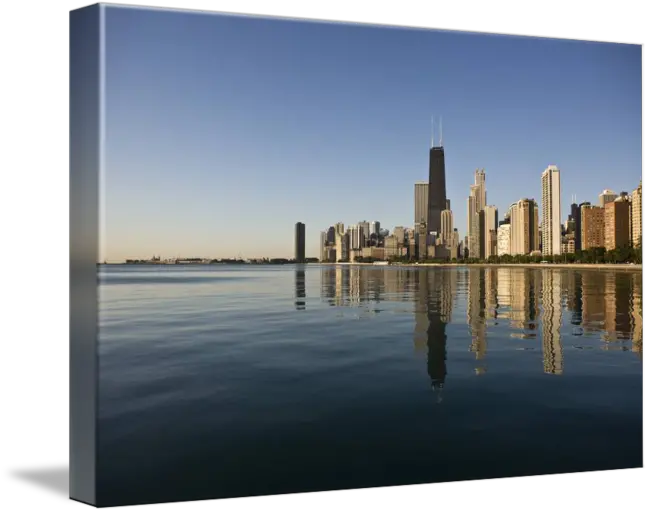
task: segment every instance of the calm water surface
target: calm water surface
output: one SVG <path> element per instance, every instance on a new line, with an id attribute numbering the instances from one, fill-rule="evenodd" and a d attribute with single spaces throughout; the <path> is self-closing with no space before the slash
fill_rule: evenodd
<path id="1" fill-rule="evenodd" d="M 113 505 L 282 493 L 634 467 L 642 467 L 642 272 L 505 268 L 443 268 L 345 267 L 310 266 L 101 266 L 100 271 L 100 354 L 98 496 L 101 505 Z"/>

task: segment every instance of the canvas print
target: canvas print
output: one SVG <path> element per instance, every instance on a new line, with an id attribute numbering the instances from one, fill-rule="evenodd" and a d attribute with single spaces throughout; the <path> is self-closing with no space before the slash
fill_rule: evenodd
<path id="1" fill-rule="evenodd" d="M 641 46 L 98 4 L 70 12 L 71 220 L 71 498 L 100 507 L 633 468 L 642 467 L 642 323 Z"/>

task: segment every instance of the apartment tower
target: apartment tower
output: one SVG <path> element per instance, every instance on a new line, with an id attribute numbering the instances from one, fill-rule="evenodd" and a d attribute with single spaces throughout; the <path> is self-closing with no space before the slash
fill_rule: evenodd
<path id="1" fill-rule="evenodd" d="M 327 231 L 325 230 L 320 233 L 320 254 L 319 258 L 320 262 L 326 262 L 327 260 Z"/>
<path id="2" fill-rule="evenodd" d="M 451 243 L 453 235 L 453 214 L 451 210 L 446 209 L 441 212 L 441 229 L 440 234 L 441 240 L 441 244 L 445 245 L 449 245 Z"/>
<path id="3" fill-rule="evenodd" d="M 498 211 L 496 207 L 492 205 L 488 205 L 484 207 L 484 258 L 487 259 L 492 256 L 496 255 L 495 246 L 496 248 L 498 221 Z"/>
<path id="4" fill-rule="evenodd" d="M 636 246 L 641 243 L 642 229 L 642 186 L 640 181 L 639 185 L 632 193 L 632 201 L 631 208 L 632 212 L 631 241 L 633 246 Z"/>
<path id="5" fill-rule="evenodd" d="M 582 208 L 585 206 L 591 206 L 590 202 L 585 201 L 577 205 L 577 215 L 575 218 L 575 251 L 583 250 L 583 246 L 582 241 L 583 237 L 582 216 Z"/>
<path id="6" fill-rule="evenodd" d="M 581 204 L 581 249 L 585 251 L 593 248 L 604 247 L 605 241 L 604 227 L 605 219 L 605 212 L 604 208 L 597 206 L 593 206 L 588 203 Z"/>
<path id="7" fill-rule="evenodd" d="M 542 175 L 541 181 L 542 185 L 542 251 L 543 255 L 561 255 L 561 199 L 560 172 L 557 166 L 553 165 L 549 165 Z"/>
<path id="8" fill-rule="evenodd" d="M 511 205 L 509 214 L 510 218 L 510 255 L 525 255 L 529 254 L 533 251 L 539 250 L 540 242 L 538 223 L 538 205 L 534 199 L 524 198 Z"/>
<path id="9" fill-rule="evenodd" d="M 295 259 L 297 263 L 305 263 L 305 224 L 298 222 L 295 227 Z"/>
<path id="10" fill-rule="evenodd" d="M 604 209 L 604 246 L 607 251 L 612 250 L 630 245 L 630 204 L 626 198 L 619 197 L 615 201 L 606 203 Z"/>
<path id="11" fill-rule="evenodd" d="M 599 196 L 599 206 L 604 208 L 606 203 L 613 202 L 618 196 L 614 191 L 607 189 L 605 189 Z"/>
<path id="12" fill-rule="evenodd" d="M 484 251 L 480 252 L 480 248 L 485 245 L 484 232 L 481 233 L 479 221 L 479 212 L 485 208 L 486 204 L 485 173 L 484 169 L 476 169 L 475 176 L 475 184 L 470 186 L 470 194 L 467 200 L 467 226 L 468 246 L 470 253 L 470 257 L 481 258 L 485 255 Z"/>
<path id="13" fill-rule="evenodd" d="M 499 225 L 497 235 L 497 242 L 496 247 L 498 256 L 509 255 L 511 254 L 510 246 L 511 234 L 511 223 L 503 223 Z"/>
<path id="14" fill-rule="evenodd" d="M 419 233 L 419 227 L 422 222 L 426 222 L 428 213 L 428 202 L 429 182 L 416 182 L 414 189 L 414 223 L 415 233 Z"/>

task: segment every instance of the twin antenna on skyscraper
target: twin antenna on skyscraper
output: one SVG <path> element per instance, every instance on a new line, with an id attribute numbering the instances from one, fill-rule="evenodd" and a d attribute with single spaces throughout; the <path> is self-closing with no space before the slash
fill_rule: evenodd
<path id="1" fill-rule="evenodd" d="M 431 147 L 435 147 L 434 142 L 434 124 L 433 115 L 431 118 L 432 130 L 432 134 Z M 442 118 L 440 115 L 440 136 L 439 147 L 443 147 L 442 132 Z"/>

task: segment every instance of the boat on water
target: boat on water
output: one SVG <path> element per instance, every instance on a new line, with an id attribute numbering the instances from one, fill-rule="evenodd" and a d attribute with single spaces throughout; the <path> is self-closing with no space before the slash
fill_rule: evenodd
<path id="1" fill-rule="evenodd" d="M 381 266 L 388 265 L 391 263 L 388 261 L 377 261 L 373 262 L 373 265 L 377 265 Z"/>

